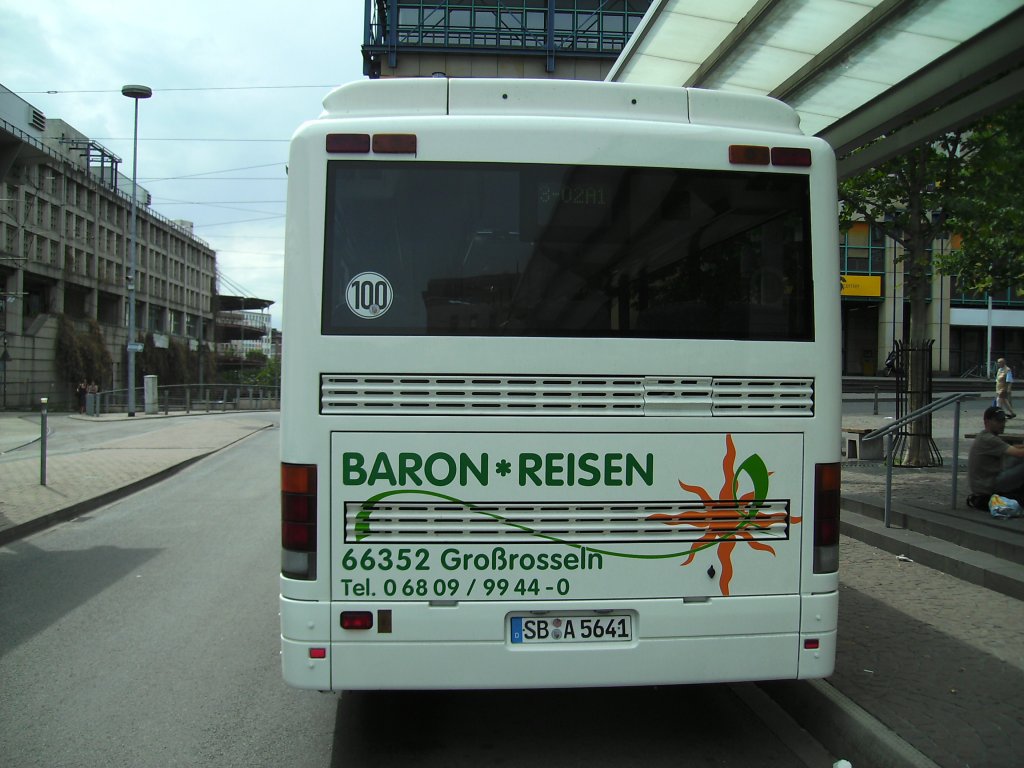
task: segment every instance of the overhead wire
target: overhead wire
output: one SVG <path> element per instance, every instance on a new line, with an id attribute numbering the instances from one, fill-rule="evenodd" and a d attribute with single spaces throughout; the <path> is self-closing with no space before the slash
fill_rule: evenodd
<path id="1" fill-rule="evenodd" d="M 140 177 L 138 181 L 150 183 L 157 181 L 187 179 L 215 174 L 257 169 L 282 165 L 284 163 L 269 163 L 264 164 L 240 167 L 212 171 L 200 172 L 192 174 L 185 174 L 180 176 L 164 177 Z"/>
<path id="2" fill-rule="evenodd" d="M 153 92 L 200 91 L 251 90 L 299 89 L 316 88 L 335 88 L 337 83 L 329 85 L 288 85 L 266 86 L 221 86 L 153 88 Z M 31 91 L 12 91 L 18 95 L 24 94 L 29 95 L 41 94 L 50 95 L 79 94 L 102 93 L 123 93 L 119 87 L 114 89 L 55 89 Z"/>

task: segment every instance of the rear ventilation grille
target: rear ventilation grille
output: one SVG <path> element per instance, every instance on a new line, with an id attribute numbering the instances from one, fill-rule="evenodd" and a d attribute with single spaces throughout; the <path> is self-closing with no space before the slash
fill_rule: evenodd
<path id="1" fill-rule="evenodd" d="M 417 376 L 350 374 L 325 374 L 321 376 L 321 413 L 327 415 L 445 415 L 456 413 L 480 415 L 728 416 L 745 415 L 772 416 L 814 416 L 813 379 L 807 378 L 604 376 L 561 377 L 541 376 L 469 376 L 447 375 Z"/>
<path id="2" fill-rule="evenodd" d="M 719 540 L 728 540 L 733 529 L 745 542 L 789 539 L 789 503 L 785 500 L 763 500 L 755 502 L 658 502 L 635 504 L 528 504 L 496 503 L 461 504 L 437 502 L 367 503 L 350 502 L 345 504 L 345 541 L 350 544 L 365 540 L 415 544 L 501 544 L 550 542 L 576 544 L 594 543 L 603 547 L 612 542 L 643 543 L 696 543 L 713 531 Z"/>

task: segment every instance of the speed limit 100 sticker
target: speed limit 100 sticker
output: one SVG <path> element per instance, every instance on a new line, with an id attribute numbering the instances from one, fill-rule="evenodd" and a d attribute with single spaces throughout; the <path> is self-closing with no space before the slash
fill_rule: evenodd
<path id="1" fill-rule="evenodd" d="M 389 281 L 383 276 L 374 272 L 363 272 L 354 277 L 349 283 L 346 290 L 346 303 L 350 310 L 359 317 L 366 319 L 375 319 L 381 317 L 390 307 L 393 300 L 393 290 Z"/>

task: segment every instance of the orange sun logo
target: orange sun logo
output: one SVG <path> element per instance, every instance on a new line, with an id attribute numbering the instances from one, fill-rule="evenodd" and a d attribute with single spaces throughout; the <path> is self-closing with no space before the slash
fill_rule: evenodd
<path id="1" fill-rule="evenodd" d="M 768 528 L 786 517 L 786 512 L 765 513 L 759 509 L 760 503 L 768 498 L 769 477 L 774 473 L 768 471 L 763 459 L 757 454 L 751 455 L 735 468 L 736 452 L 731 434 L 726 434 L 726 452 L 722 463 L 724 480 L 718 499 L 714 499 L 703 486 L 685 484 L 681 479 L 678 483 L 683 490 L 697 495 L 703 501 L 703 510 L 693 510 L 675 514 L 660 513 L 649 516 L 647 520 L 660 520 L 669 525 L 685 525 L 706 531 L 681 565 L 686 566 L 693 562 L 698 552 L 716 544 L 721 570 L 719 584 L 722 595 L 727 596 L 734 571 L 732 557 L 736 545 L 745 542 L 753 549 L 775 555 L 775 548 L 754 539 L 750 532 Z M 746 475 L 754 487 L 738 496 L 741 475 Z M 790 519 L 791 524 L 800 523 L 800 518 L 796 517 Z"/>

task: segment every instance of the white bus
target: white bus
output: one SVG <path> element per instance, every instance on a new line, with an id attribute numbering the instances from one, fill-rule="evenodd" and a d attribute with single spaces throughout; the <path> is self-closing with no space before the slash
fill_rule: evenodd
<path id="1" fill-rule="evenodd" d="M 290 147 L 284 307 L 281 626 L 284 679 L 295 687 L 328 690 L 606 686 L 824 677 L 833 671 L 837 629 L 840 384 L 839 288 L 835 159 L 825 142 L 801 134 L 794 111 L 773 99 L 691 89 L 588 82 L 427 78 L 352 82 L 327 95 L 322 116 L 299 127 Z"/>

